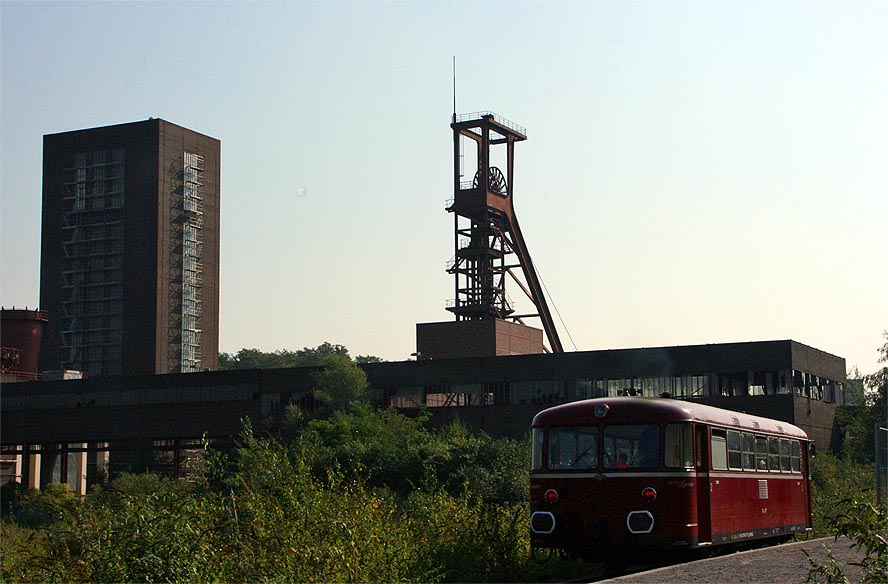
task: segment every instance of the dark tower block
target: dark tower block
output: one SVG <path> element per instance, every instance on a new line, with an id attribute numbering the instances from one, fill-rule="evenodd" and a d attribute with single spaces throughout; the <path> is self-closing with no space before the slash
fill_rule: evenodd
<path id="1" fill-rule="evenodd" d="M 193 372 L 216 368 L 218 349 L 220 182 L 220 140 L 159 119 L 44 135 L 42 231 L 40 301 L 49 314 L 43 338 L 39 370 L 74 369 L 91 376 Z"/>
<path id="2" fill-rule="evenodd" d="M 454 116 L 452 123 L 454 146 L 454 198 L 447 210 L 454 214 L 454 258 L 447 271 L 454 275 L 454 298 L 446 309 L 455 315 L 456 322 L 417 324 L 417 348 L 420 358 L 434 358 L 539 353 L 544 351 L 541 331 L 526 326 L 523 319 L 540 318 L 551 352 L 562 352 L 562 347 L 516 216 L 513 204 L 514 154 L 515 143 L 526 140 L 526 129 L 490 112 Z M 507 280 L 513 281 L 532 302 L 534 311 L 518 315 L 506 290 Z"/>

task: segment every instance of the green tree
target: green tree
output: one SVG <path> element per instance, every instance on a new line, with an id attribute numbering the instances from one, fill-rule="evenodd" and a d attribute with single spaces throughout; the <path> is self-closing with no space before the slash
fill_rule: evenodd
<path id="1" fill-rule="evenodd" d="M 424 446 L 429 440 L 423 425 L 425 418 L 410 418 L 393 409 L 375 410 L 361 404 L 348 411 L 335 411 L 328 418 L 310 420 L 305 430 L 298 438 L 298 443 L 306 446 L 308 457 L 317 476 L 324 476 L 329 469 L 337 469 L 349 478 L 359 478 L 371 487 L 387 488 L 403 496 L 421 484 L 423 479 L 423 465 L 422 454 Z"/>
<path id="2" fill-rule="evenodd" d="M 313 377 L 315 387 L 314 396 L 328 411 L 349 410 L 365 399 L 368 386 L 367 374 L 358 367 L 356 363 L 346 356 L 335 354 L 330 354 L 323 360 L 323 369 L 315 373 Z"/>
<path id="3" fill-rule="evenodd" d="M 348 349 L 342 345 L 325 342 L 315 348 L 305 348 L 295 351 L 281 349 L 271 352 L 264 352 L 255 348 L 242 348 L 236 354 L 220 353 L 218 361 L 220 370 L 255 369 L 321 366 L 329 356 L 350 358 Z M 360 363 L 382 362 L 380 358 L 372 356 L 357 356 L 356 361 Z"/>
<path id="4" fill-rule="evenodd" d="M 846 395 L 850 405 L 837 409 L 835 424 L 841 441 L 841 451 L 843 458 L 862 464 L 874 463 L 875 449 L 875 428 L 877 424 L 884 427 L 888 423 L 886 411 L 886 392 L 888 392 L 888 366 L 868 375 L 862 375 L 855 366 L 848 374 L 848 378 Z M 888 331 L 883 331 L 883 337 L 887 340 L 879 349 L 879 363 L 888 363 Z"/>
<path id="5" fill-rule="evenodd" d="M 866 387 L 864 383 L 864 376 L 855 365 L 847 372 L 845 388 L 844 387 L 845 401 L 846 405 L 851 406 L 866 406 Z"/>

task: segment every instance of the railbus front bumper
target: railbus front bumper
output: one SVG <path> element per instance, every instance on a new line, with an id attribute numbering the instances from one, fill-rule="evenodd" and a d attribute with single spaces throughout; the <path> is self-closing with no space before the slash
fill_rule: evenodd
<path id="1" fill-rule="evenodd" d="M 598 517 L 580 522 L 548 510 L 537 510 L 532 513 L 530 522 L 531 542 L 533 548 L 564 549 L 571 557 L 581 557 L 594 561 L 610 560 L 617 554 L 631 553 L 635 551 L 661 551 L 694 549 L 698 547 L 698 537 L 696 526 L 684 525 L 677 529 L 673 526 L 665 527 L 658 523 L 657 514 L 648 509 L 634 509 L 620 516 Z"/>

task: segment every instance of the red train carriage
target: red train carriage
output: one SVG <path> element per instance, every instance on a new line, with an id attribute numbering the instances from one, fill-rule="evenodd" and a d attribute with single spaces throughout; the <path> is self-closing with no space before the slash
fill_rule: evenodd
<path id="1" fill-rule="evenodd" d="M 790 424 L 684 401 L 662 398 L 616 397 L 573 402 L 542 411 L 533 419 L 533 451 L 530 475 L 532 546 L 539 548 L 555 548 L 590 560 L 623 561 L 634 551 L 668 551 L 706 547 L 764 538 L 786 538 L 795 533 L 811 530 L 812 524 L 808 464 L 809 442 L 804 431 Z"/>

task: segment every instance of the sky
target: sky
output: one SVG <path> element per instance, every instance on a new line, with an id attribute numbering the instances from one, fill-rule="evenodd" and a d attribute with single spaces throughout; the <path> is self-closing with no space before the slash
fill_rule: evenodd
<path id="1" fill-rule="evenodd" d="M 220 351 L 298 349 L 330 342 L 347 346 L 351 353 L 405 361 L 415 349 L 415 323 L 452 320 L 444 305 L 454 290 L 445 266 L 453 254 L 453 218 L 444 208 L 452 192 L 453 57 L 456 61 L 456 100 L 459 113 L 490 110 L 527 128 L 528 140 L 515 146 L 514 204 L 528 248 L 548 292 L 567 351 L 791 339 L 840 356 L 863 373 L 874 372 L 888 321 L 888 3 L 799 1 L 387 2 L 1 2 L 0 11 L 0 295 L 3 307 L 35 307 L 39 301 L 42 135 L 158 117 L 222 140 Z M 526 311 L 519 288 L 508 293 Z"/>

